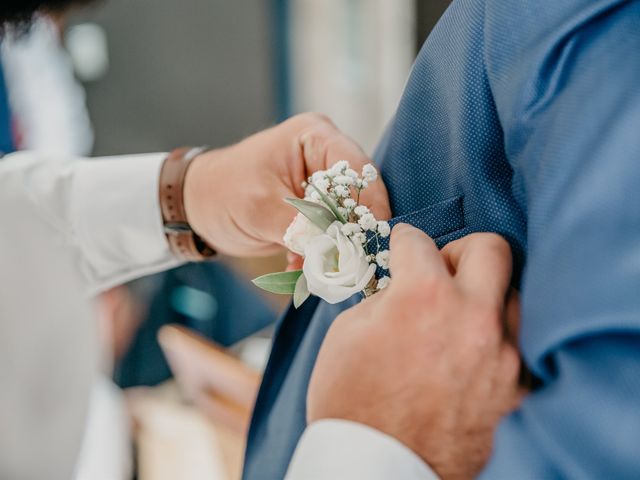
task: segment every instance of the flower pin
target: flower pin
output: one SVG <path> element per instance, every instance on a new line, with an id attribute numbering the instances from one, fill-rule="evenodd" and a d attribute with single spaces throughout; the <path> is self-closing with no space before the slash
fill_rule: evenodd
<path id="1" fill-rule="evenodd" d="M 313 173 L 303 185 L 305 192 L 304 199 L 295 198 L 285 199 L 299 212 L 286 231 L 283 240 L 288 249 L 304 258 L 302 270 L 268 274 L 252 280 L 256 286 L 273 293 L 293 295 L 294 306 L 298 308 L 312 293 L 331 304 L 339 303 L 360 292 L 367 297 L 387 287 L 391 278 L 386 275 L 376 278 L 376 272 L 389 270 L 389 251 L 381 248 L 379 239 L 389 237 L 391 229 L 387 221 L 378 221 L 368 207 L 359 203 L 361 192 L 378 179 L 378 172 L 372 164 L 365 165 L 360 176 L 346 161 L 342 159 L 329 169 Z"/>

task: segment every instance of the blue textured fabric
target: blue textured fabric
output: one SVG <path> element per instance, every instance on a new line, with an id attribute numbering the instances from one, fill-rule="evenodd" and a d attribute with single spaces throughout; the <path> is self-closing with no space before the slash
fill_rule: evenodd
<path id="1" fill-rule="evenodd" d="M 5 154 L 10 153 L 14 150 L 14 144 L 12 132 L 12 125 L 11 114 L 8 101 L 8 97 L 2 64 L 0 61 L 0 158 Z"/>
<path id="2" fill-rule="evenodd" d="M 542 381 L 542 387 L 528 397 L 521 409 L 501 422 L 492 459 L 482 476 L 487 479 L 640 478 L 640 261 L 640 1 L 603 0 L 456 0 L 452 4 L 426 42 L 416 62 L 395 118 L 376 155 L 390 194 L 394 214 L 419 226 L 441 245 L 474 231 L 492 231 L 504 235 L 513 247 L 516 263 L 515 283 L 522 291 L 521 349 L 528 366 Z M 305 424 L 305 398 L 309 377 L 322 339 L 335 317 L 357 299 L 333 306 L 314 299 L 297 312 L 290 309 L 281 322 L 254 413 L 246 456 L 244 476 L 249 479 L 281 479 Z"/>

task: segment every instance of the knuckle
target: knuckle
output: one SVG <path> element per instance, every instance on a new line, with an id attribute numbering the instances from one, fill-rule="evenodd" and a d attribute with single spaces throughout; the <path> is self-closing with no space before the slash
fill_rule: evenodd
<path id="1" fill-rule="evenodd" d="M 450 283 L 443 278 L 433 275 L 424 275 L 414 274 L 405 279 L 406 287 L 406 291 L 411 294 L 413 301 L 418 303 L 423 306 L 428 306 L 445 305 L 449 303 L 454 293 Z"/>
<path id="2" fill-rule="evenodd" d="M 485 233 L 479 233 L 473 234 L 475 243 L 476 242 L 484 249 L 493 251 L 501 257 L 505 257 L 511 254 L 511 247 L 504 237 L 496 233 L 490 232 Z"/>

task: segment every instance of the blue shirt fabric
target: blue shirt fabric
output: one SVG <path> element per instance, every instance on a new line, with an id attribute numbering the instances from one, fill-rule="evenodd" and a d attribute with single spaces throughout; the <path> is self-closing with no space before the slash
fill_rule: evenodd
<path id="1" fill-rule="evenodd" d="M 498 430 L 493 457 L 481 477 L 489 479 L 632 478 L 640 477 L 640 407 L 640 135 L 640 2 L 616 0 L 455 0 L 426 42 L 416 62 L 395 118 L 375 155 L 390 193 L 395 220 L 409 221 L 431 235 L 440 246 L 474 231 L 492 231 L 504 235 L 513 247 L 515 263 L 514 283 L 522 292 L 522 323 L 520 345 L 526 364 L 542 380 L 542 387 L 530 395 L 519 410 L 503 420 Z M 332 306 L 314 298 L 297 311 L 290 309 L 281 321 L 254 413 L 245 460 L 245 479 L 281 479 L 305 425 L 305 400 L 308 382 L 320 344 L 336 315 L 356 302 L 357 298 Z"/>

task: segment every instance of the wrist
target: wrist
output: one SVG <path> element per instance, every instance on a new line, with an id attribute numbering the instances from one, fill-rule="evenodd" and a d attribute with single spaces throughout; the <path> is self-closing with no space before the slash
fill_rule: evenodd
<path id="1" fill-rule="evenodd" d="M 194 161 L 206 151 L 204 147 L 194 149 L 185 147 L 174 150 L 168 155 L 163 164 L 160 176 L 160 202 L 164 224 L 164 228 L 170 248 L 177 257 L 189 261 L 198 261 L 214 256 L 215 252 L 199 235 L 197 230 L 193 226 L 187 212 L 186 202 L 188 197 L 187 193 L 190 189 L 187 185 L 187 175 Z"/>

